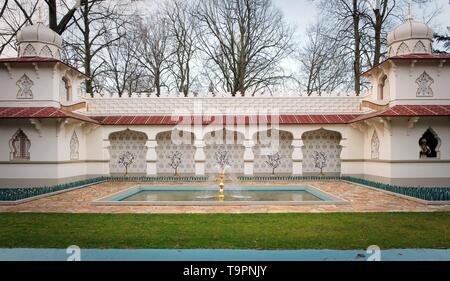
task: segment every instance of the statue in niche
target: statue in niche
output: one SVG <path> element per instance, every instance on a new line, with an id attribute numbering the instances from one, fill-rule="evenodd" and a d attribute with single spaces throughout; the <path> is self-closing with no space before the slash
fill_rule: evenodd
<path id="1" fill-rule="evenodd" d="M 420 154 L 420 158 L 427 158 L 431 157 L 431 154 L 432 152 L 430 148 L 427 144 L 427 140 L 424 138 L 423 137 L 420 141 L 420 147 L 421 149 Z"/>
<path id="2" fill-rule="evenodd" d="M 439 143 L 439 141 L 431 129 L 428 129 L 419 140 L 420 152 L 420 158 L 437 158 L 438 156 L 437 148 Z"/>

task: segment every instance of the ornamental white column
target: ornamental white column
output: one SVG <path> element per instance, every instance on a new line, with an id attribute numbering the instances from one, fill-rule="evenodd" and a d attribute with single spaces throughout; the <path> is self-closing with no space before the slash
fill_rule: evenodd
<path id="1" fill-rule="evenodd" d="M 254 173 L 254 157 L 253 148 L 255 144 L 253 140 L 245 140 L 244 143 L 245 148 L 244 155 L 244 174 L 247 175 L 252 176 Z"/>
<path id="2" fill-rule="evenodd" d="M 110 148 L 111 144 L 109 139 L 103 139 L 102 144 L 102 149 L 101 153 L 102 157 L 101 159 L 103 163 L 101 164 L 102 166 L 103 174 L 105 174 L 109 175 L 110 173 L 109 162 L 111 161 Z"/>
<path id="3" fill-rule="evenodd" d="M 152 140 L 147 140 L 146 144 L 147 148 L 147 154 L 146 158 L 147 166 L 147 175 L 154 176 L 158 175 L 157 174 L 157 152 L 156 154 L 157 141 L 154 139 L 150 139 Z"/>
<path id="4" fill-rule="evenodd" d="M 303 152 L 302 148 L 304 144 L 302 139 L 294 139 L 292 143 L 293 149 L 292 159 L 293 163 L 293 169 L 292 171 L 294 176 L 298 176 L 302 175 L 302 170 Z"/>
<path id="5" fill-rule="evenodd" d="M 204 176 L 205 174 L 205 166 L 206 156 L 204 151 L 205 143 L 203 139 L 199 139 L 195 140 L 194 145 L 196 148 L 195 157 L 194 155 L 195 165 L 195 175 L 200 176 Z"/>

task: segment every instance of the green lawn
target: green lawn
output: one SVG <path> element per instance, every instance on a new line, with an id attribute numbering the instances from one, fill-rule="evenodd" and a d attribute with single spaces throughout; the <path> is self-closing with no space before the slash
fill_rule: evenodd
<path id="1" fill-rule="evenodd" d="M 0 248 L 25 247 L 48 248 L 65 248 L 71 245 L 77 245 L 83 248 L 207 248 L 265 249 L 364 249 L 373 244 L 385 248 L 450 248 L 450 213 L 348 213 L 326 214 L 249 214 L 235 215 L 231 214 L 219 215 L 158 215 L 122 214 L 41 214 L 19 213 L 0 213 Z"/>

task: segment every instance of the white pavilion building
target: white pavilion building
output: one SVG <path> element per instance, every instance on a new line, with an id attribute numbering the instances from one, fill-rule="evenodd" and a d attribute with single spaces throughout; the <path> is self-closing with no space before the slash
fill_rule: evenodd
<path id="1" fill-rule="evenodd" d="M 174 175 L 172 156 L 179 155 L 177 174 L 183 175 L 205 175 L 217 173 L 218 168 L 215 157 L 218 152 L 226 152 L 229 162 L 228 172 L 238 175 L 319 175 L 322 162 L 323 174 L 333 176 L 351 176 L 386 183 L 415 186 L 450 186 L 450 55 L 432 54 L 432 31 L 427 25 L 409 19 L 388 35 L 389 59 L 363 74 L 372 82 L 371 92 L 361 97 L 161 97 L 135 95 L 131 97 L 99 96 L 91 97 L 81 92 L 81 84 L 90 77 L 61 61 L 61 37 L 41 23 L 23 28 L 17 36 L 19 50 L 17 58 L 0 58 L 0 186 L 33 186 L 73 181 L 98 176 L 123 175 L 125 170 L 118 160 L 127 152 L 134 157 L 127 174 L 149 176 Z M 275 169 L 271 164 L 271 156 L 279 156 Z"/>

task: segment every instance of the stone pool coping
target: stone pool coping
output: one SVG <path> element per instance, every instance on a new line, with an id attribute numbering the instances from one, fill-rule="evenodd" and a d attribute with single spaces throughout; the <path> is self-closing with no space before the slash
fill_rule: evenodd
<path id="1" fill-rule="evenodd" d="M 224 202 L 216 201 L 139 201 L 125 201 L 111 200 L 121 195 L 127 194 L 136 191 L 146 186 L 143 184 L 139 184 L 118 192 L 102 197 L 91 202 L 92 205 L 97 206 L 264 206 L 268 205 L 279 206 L 327 205 L 350 205 L 349 201 L 327 192 L 310 184 L 305 184 L 301 186 L 297 186 L 292 184 L 288 185 L 283 185 L 274 183 L 274 186 L 259 185 L 244 183 L 239 186 L 246 188 L 271 189 L 281 188 L 282 187 L 286 189 L 303 188 L 310 189 L 313 195 L 320 197 L 324 195 L 331 200 L 309 201 L 222 201 Z M 157 186 L 162 188 L 166 187 L 173 187 L 173 185 L 162 184 Z M 178 189 L 187 189 L 192 188 L 192 186 L 179 186 Z M 202 182 L 202 184 L 197 185 L 197 187 L 205 187 L 210 185 Z"/>
<path id="2" fill-rule="evenodd" d="M 365 261 L 370 257 L 372 253 L 365 250 L 254 250 L 224 249 L 86 249 L 80 248 L 80 255 L 81 261 L 180 261 L 207 262 L 254 261 L 265 262 L 274 262 L 281 261 L 285 262 L 294 261 Z M 14 248 L 10 249 L 0 249 L 0 261 L 66 261 L 70 255 L 66 249 L 52 249 L 44 248 L 40 249 L 32 248 Z M 380 261 L 450 261 L 450 249 L 380 249 Z"/>

